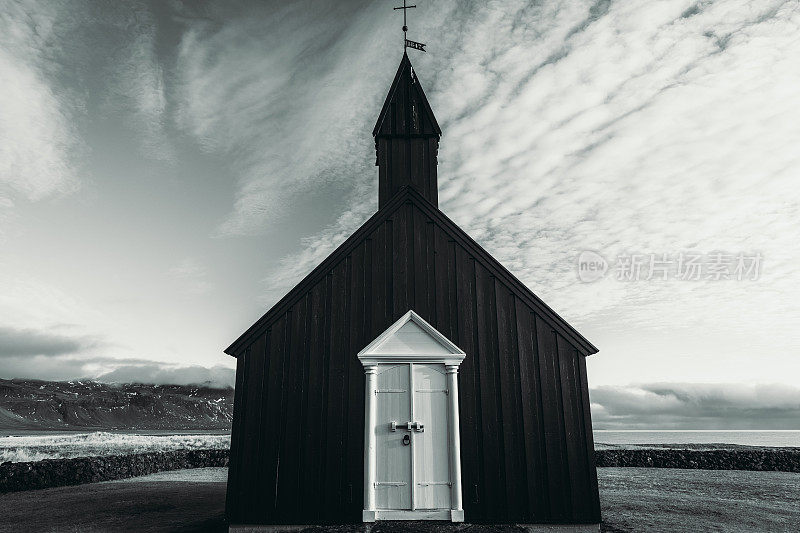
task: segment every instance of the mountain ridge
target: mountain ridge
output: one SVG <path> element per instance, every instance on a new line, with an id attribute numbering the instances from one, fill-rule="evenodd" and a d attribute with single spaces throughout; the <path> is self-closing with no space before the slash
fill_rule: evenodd
<path id="1" fill-rule="evenodd" d="M 180 429 L 189 430 L 198 429 L 230 430 L 233 412 L 233 388 L 216 388 L 205 385 L 160 385 L 137 383 L 104 383 L 88 380 L 62 382 L 25 379 L 0 379 L 0 430 L 69 430 L 138 429 L 157 430 Z"/>

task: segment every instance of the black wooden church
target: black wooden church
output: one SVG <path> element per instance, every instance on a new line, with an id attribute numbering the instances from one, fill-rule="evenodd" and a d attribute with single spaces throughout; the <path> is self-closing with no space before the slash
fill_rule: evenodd
<path id="1" fill-rule="evenodd" d="M 347 523 L 381 520 L 445 520 L 478 523 L 538 523 L 574 525 L 569 531 L 596 530 L 600 517 L 585 359 L 598 350 L 437 208 L 437 152 L 441 131 L 409 60 L 404 54 L 374 129 L 379 175 L 379 210 L 225 351 L 237 359 L 235 399 L 226 512 L 233 531 L 240 525 Z"/>

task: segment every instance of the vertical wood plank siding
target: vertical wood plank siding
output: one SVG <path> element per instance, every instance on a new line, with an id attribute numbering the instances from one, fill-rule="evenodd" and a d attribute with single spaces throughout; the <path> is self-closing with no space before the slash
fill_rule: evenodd
<path id="1" fill-rule="evenodd" d="M 396 136 L 398 137 L 381 137 L 376 140 L 376 147 L 377 151 L 376 160 L 380 180 L 379 191 L 379 206 L 383 207 L 403 186 L 411 186 L 433 204 L 438 206 L 437 177 L 438 137 L 426 137 Z"/>
<path id="2" fill-rule="evenodd" d="M 598 523 L 600 516 L 584 356 L 485 264 L 461 244 L 442 224 L 408 201 L 359 242 L 273 321 L 238 357 L 227 510 L 231 523 L 359 523 L 363 504 L 363 470 L 364 376 L 356 353 L 411 307 L 467 353 L 459 372 L 464 509 L 467 522 L 548 523 Z"/>
<path id="3" fill-rule="evenodd" d="M 245 416 L 246 405 L 243 397 L 245 389 L 245 376 L 248 350 L 237 359 L 234 398 L 234 410 L 233 417 L 229 467 L 228 472 L 228 480 L 226 488 L 226 515 L 231 516 L 239 514 L 239 510 L 233 507 L 243 500 L 244 484 L 239 482 L 241 462 L 239 458 L 243 456 L 244 435 L 242 429 Z"/>

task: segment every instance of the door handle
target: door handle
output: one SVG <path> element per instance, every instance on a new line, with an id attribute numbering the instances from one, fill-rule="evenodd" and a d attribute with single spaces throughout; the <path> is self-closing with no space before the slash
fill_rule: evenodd
<path id="1" fill-rule="evenodd" d="M 416 432 L 424 432 L 424 424 L 417 421 L 412 423 L 410 421 L 405 424 L 405 426 L 401 425 L 399 427 L 401 430 L 405 430 L 411 432 L 412 430 Z M 398 428 L 397 422 L 392 420 L 389 424 L 389 430 L 392 432 L 396 432 Z"/>

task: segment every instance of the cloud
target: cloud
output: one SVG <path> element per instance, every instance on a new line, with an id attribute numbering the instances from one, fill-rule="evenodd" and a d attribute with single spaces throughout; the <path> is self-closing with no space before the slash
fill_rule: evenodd
<path id="1" fill-rule="evenodd" d="M 195 258 L 184 258 L 179 264 L 169 269 L 168 274 L 172 278 L 180 281 L 183 290 L 191 294 L 204 294 L 208 292 L 213 288 L 213 284 L 207 280 L 207 270 Z"/>
<path id="2" fill-rule="evenodd" d="M 221 365 L 209 367 L 163 363 L 152 359 L 140 358 L 119 358 L 99 356 L 90 356 L 84 357 L 60 354 L 50 355 L 29 355 L 21 356 L 0 356 L 0 378 L 25 378 L 58 381 L 88 379 L 111 383 L 142 383 L 186 385 L 191 384 L 206 384 L 216 387 L 233 387 L 235 380 L 235 370 Z"/>
<path id="3" fill-rule="evenodd" d="M 122 366 L 110 372 L 97 377 L 97 381 L 123 383 L 143 383 L 188 385 L 203 384 L 214 387 L 233 387 L 235 383 L 235 370 L 221 366 L 214 366 L 210 368 L 201 366 L 169 366 L 156 363 L 137 365 L 128 365 Z"/>
<path id="4" fill-rule="evenodd" d="M 0 277 L 0 314 L 3 318 L 3 328 L 45 333 L 73 338 L 103 338 L 102 334 L 109 322 L 103 315 L 82 300 L 37 277 L 26 275 L 6 274 Z"/>
<path id="5" fill-rule="evenodd" d="M 76 100 L 86 100 L 81 111 L 85 122 L 106 131 L 110 122 L 118 121 L 134 134 L 133 142 L 138 145 L 140 154 L 149 159 L 171 161 L 176 157 L 172 136 L 168 133 L 170 122 L 168 90 L 169 82 L 169 71 L 164 65 L 165 56 L 159 48 L 159 31 L 173 31 L 168 19 L 157 19 L 159 10 L 145 2 L 134 0 L 124 3 L 108 3 L 84 2 L 77 7 L 73 1 L 59 14 L 60 24 L 64 29 L 56 36 L 57 44 L 63 52 L 56 57 L 62 72 L 56 81 L 56 87 Z M 84 89 L 82 94 L 75 94 L 75 85 Z"/>
<path id="6" fill-rule="evenodd" d="M 90 379 L 124 364 L 152 364 L 153 361 L 117 359 L 94 356 L 83 357 L 74 355 L 27 355 L 23 356 L 9 356 L 0 358 L 0 377 L 7 378 L 26 378 L 59 381 L 78 379 Z"/>
<path id="7" fill-rule="evenodd" d="M 219 13 L 182 13 L 189 22 L 178 53 L 178 70 L 182 88 L 177 122 L 209 151 L 226 157 L 238 184 L 233 212 L 218 227 L 216 235 L 260 234 L 291 211 L 291 206 L 305 197 L 323 201 L 327 193 L 346 194 L 371 182 L 371 140 L 364 135 L 372 118 L 359 110 L 379 107 L 381 95 L 377 79 L 361 76 L 365 68 L 376 67 L 379 59 L 368 52 L 376 39 L 372 30 L 366 31 L 376 7 L 361 2 L 325 3 L 307 2 L 248 4 Z"/>
<path id="8" fill-rule="evenodd" d="M 3 81 L 0 85 L 0 192 L 31 200 L 39 200 L 56 194 L 72 192 L 78 185 L 75 156 L 81 147 L 72 123 L 72 108 L 52 86 L 50 78 L 55 68 L 47 52 L 56 31 L 57 11 L 34 4 L 14 3 L 5 7 L 0 17 L 0 71 Z"/>
<path id="9" fill-rule="evenodd" d="M 731 383 L 703 384 L 697 383 L 651 383 L 639 385 L 619 386 L 603 386 L 590 389 L 594 427 L 598 429 L 800 429 L 800 387 L 782 384 L 753 384 Z"/>
<path id="10" fill-rule="evenodd" d="M 139 3 L 99 5 L 93 2 L 55 1 L 45 3 L 23 2 L 11 3 L 0 14 L 0 72 L 4 81 L 0 86 L 0 194 L 35 201 L 72 193 L 79 189 L 86 180 L 86 160 L 89 150 L 84 139 L 87 124 L 98 118 L 94 113 L 102 108 L 107 115 L 127 112 L 126 123 L 136 131 L 144 154 L 155 159 L 170 159 L 174 153 L 165 130 L 167 104 L 163 71 L 156 52 L 155 20 L 147 7 Z M 107 30 L 114 38 L 97 38 L 98 27 Z M 6 202 L 0 202 L 0 217 L 7 208 Z"/>
<path id="11" fill-rule="evenodd" d="M 302 239 L 300 244 L 302 249 L 281 259 L 278 267 L 262 280 L 264 291 L 260 302 L 266 306 L 270 306 L 279 300 L 298 282 L 311 271 L 328 255 L 351 235 L 370 215 L 368 205 L 364 203 L 356 203 L 357 207 L 347 211 L 337 219 L 336 223 L 326 228 L 321 232 L 312 236 Z"/>
<path id="12" fill-rule="evenodd" d="M 175 157 L 175 149 L 168 133 L 169 120 L 167 90 L 168 77 L 165 72 L 157 46 L 158 21 L 148 5 L 138 2 L 129 2 L 124 4 L 112 4 L 105 6 L 98 14 L 99 21 L 95 21 L 113 28 L 118 45 L 105 61 L 110 75 L 104 80 L 107 90 L 105 108 L 107 114 L 117 114 L 123 109 L 126 113 L 126 124 L 136 132 L 143 156 L 156 160 L 173 161 Z"/>
<path id="13" fill-rule="evenodd" d="M 18 329 L 0 326 L 0 357 L 8 357 L 38 355 L 49 356 L 78 353 L 89 348 L 93 348 L 99 344 L 96 339 L 75 337 L 51 333 L 46 331 L 27 329 Z"/>
<path id="14" fill-rule="evenodd" d="M 800 102 L 794 88 L 800 79 L 800 69 L 789 63 L 800 45 L 792 37 L 800 26 L 796 4 L 788 2 L 715 2 L 698 5 L 696 14 L 685 17 L 687 2 L 612 2 L 594 13 L 587 2 L 557 2 L 550 7 L 477 9 L 468 21 L 478 35 L 452 56 L 435 62 L 441 68 L 432 100 L 445 130 L 441 145 L 441 196 L 443 209 L 557 309 L 569 309 L 570 316 L 583 319 L 596 316 L 597 311 L 635 300 L 641 318 L 651 325 L 660 321 L 660 312 L 641 313 L 643 304 L 666 302 L 675 307 L 670 284 L 606 285 L 601 288 L 577 285 L 573 262 L 580 249 L 599 249 L 611 256 L 626 251 L 678 252 L 690 246 L 709 253 L 713 248 L 764 252 L 774 269 L 795 259 L 789 241 L 796 230 L 797 198 L 793 184 L 800 166 L 794 147 L 800 139 L 800 127 L 789 125 L 786 118 Z M 683 289 L 733 300 L 760 299 L 747 284 L 709 287 L 697 282 Z M 676 310 L 664 324 L 693 323 L 690 314 Z M 470 86 L 468 99 L 452 88 Z M 767 280 L 789 290 L 784 278 Z M 446 61 L 460 66 L 451 74 L 444 67 Z"/>
<path id="15" fill-rule="evenodd" d="M 144 155 L 152 159 L 170 160 L 175 156 L 171 141 L 166 132 L 167 118 L 166 82 L 156 50 L 155 20 L 147 7 L 135 2 L 122 5 L 77 1 L 29 2 L 11 2 L 0 14 L 0 72 L 3 82 L 0 86 L 0 238 L 17 219 L 16 205 L 71 195 L 96 178 L 89 173 L 91 152 L 85 136 L 94 120 L 121 114 L 127 126 L 134 131 Z M 97 38 L 101 27 L 114 37 Z"/>

